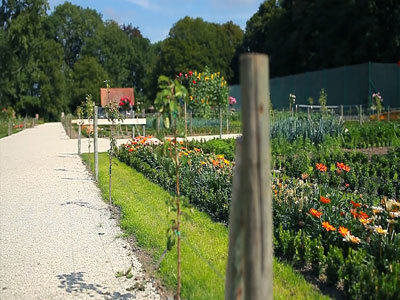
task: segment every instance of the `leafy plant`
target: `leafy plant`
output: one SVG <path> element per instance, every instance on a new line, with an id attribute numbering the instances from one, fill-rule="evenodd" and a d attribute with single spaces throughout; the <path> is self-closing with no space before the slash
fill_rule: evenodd
<path id="1" fill-rule="evenodd" d="M 110 96 L 109 87 L 110 89 L 109 81 L 107 80 L 105 81 L 107 90 L 108 103 L 105 108 L 105 112 L 107 119 L 111 122 L 110 129 L 110 137 L 109 135 L 110 143 L 110 147 L 108 151 L 109 155 L 109 202 L 111 206 L 112 204 L 112 157 L 116 154 L 117 146 L 117 141 L 115 135 L 115 131 L 119 125 L 118 121 L 122 121 L 125 117 L 125 116 L 119 112 L 117 103 L 113 101 L 110 101 L 109 94 Z"/>

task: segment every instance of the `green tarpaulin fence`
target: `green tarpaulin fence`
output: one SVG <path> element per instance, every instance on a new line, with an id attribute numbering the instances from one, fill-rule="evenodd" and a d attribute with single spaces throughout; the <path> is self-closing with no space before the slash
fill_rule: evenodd
<path id="1" fill-rule="evenodd" d="M 289 93 L 296 94 L 296 104 L 308 104 L 309 97 L 313 98 L 314 104 L 318 105 L 318 100 L 321 89 L 324 88 L 328 96 L 327 101 L 327 105 L 360 105 L 371 106 L 371 95 L 375 92 L 379 92 L 383 98 L 383 103 L 384 107 L 400 107 L 400 68 L 397 64 L 381 63 L 366 63 L 362 64 L 305 73 L 270 79 L 270 93 L 272 106 L 276 109 L 289 108 Z M 239 108 L 241 103 L 239 85 L 234 85 L 230 87 L 230 95 L 237 99 L 237 108 Z"/>

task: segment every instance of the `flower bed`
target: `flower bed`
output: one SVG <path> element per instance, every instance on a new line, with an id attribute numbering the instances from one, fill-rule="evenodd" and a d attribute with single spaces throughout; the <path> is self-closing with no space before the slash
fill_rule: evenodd
<path id="1" fill-rule="evenodd" d="M 356 298 L 395 298 L 400 289 L 400 228 L 398 221 L 400 214 L 400 201 L 394 196 L 385 196 L 385 190 L 378 184 L 371 188 L 371 193 L 361 193 L 360 189 L 367 189 L 364 185 L 358 184 L 371 175 L 373 179 L 382 182 L 390 182 L 390 172 L 399 172 L 399 163 L 393 165 L 389 171 L 374 171 L 383 166 L 383 169 L 400 160 L 400 148 L 383 157 L 373 157 L 370 161 L 366 155 L 348 153 L 338 150 L 333 151 L 323 150 L 311 145 L 306 146 L 303 151 L 309 154 L 308 159 L 304 159 L 303 154 L 296 158 L 291 151 L 299 151 L 299 145 L 291 146 L 284 147 L 280 150 L 275 146 L 274 170 L 272 180 L 274 208 L 274 247 L 276 256 L 294 263 L 297 267 L 311 270 L 317 276 L 329 284 L 341 286 L 347 295 Z M 180 173 L 182 193 L 190 199 L 191 203 L 212 216 L 216 220 L 227 224 L 231 192 L 231 184 L 234 164 L 223 155 L 209 154 L 197 147 L 181 145 L 180 156 L 185 162 Z M 173 179 L 174 167 L 169 158 L 161 154 L 158 147 L 146 145 L 142 138 L 119 148 L 119 158 L 144 174 L 151 180 L 173 192 L 176 184 Z M 398 196 L 398 181 L 392 180 L 396 187 L 393 193 Z M 282 150 L 289 151 L 285 158 L 283 154 L 276 156 Z M 299 167 L 300 159 L 303 163 Z"/>

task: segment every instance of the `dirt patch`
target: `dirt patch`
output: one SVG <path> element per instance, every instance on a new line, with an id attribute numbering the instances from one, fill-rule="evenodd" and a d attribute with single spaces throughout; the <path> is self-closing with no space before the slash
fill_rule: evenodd
<path id="1" fill-rule="evenodd" d="M 147 279 L 149 279 L 154 285 L 157 291 L 163 300 L 172 299 L 173 292 L 167 289 L 163 284 L 161 279 L 156 276 L 155 264 L 153 256 L 151 254 L 139 247 L 135 236 L 129 235 L 125 238 L 130 246 L 133 254 L 135 255 L 142 265 L 143 270 Z M 118 225 L 120 226 L 121 213 L 120 208 L 115 206 L 111 206 L 111 217 L 116 219 Z"/>
<path id="2" fill-rule="evenodd" d="M 357 151 L 366 154 L 371 157 L 373 155 L 386 155 L 389 151 L 392 148 L 390 147 L 372 147 L 370 148 L 349 149 L 344 149 L 344 151 L 348 152 Z"/>

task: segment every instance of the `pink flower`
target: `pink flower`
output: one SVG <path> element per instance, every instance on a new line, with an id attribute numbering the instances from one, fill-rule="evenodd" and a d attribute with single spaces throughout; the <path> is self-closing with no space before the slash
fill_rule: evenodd
<path id="1" fill-rule="evenodd" d="M 230 96 L 229 99 L 229 104 L 231 105 L 236 104 L 236 99 L 234 97 Z"/>

